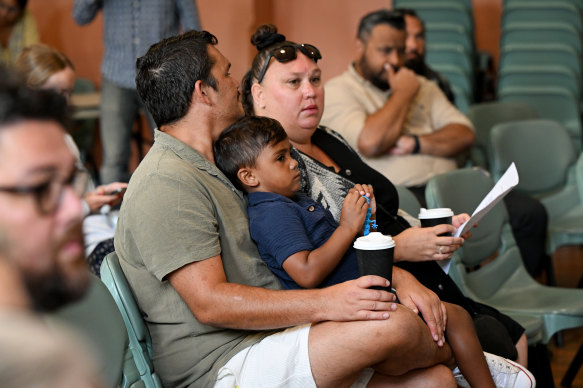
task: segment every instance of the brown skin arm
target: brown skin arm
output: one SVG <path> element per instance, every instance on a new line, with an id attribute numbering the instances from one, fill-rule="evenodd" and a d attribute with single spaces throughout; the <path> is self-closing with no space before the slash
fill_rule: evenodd
<path id="1" fill-rule="evenodd" d="M 296 283 L 305 288 L 314 288 L 320 285 L 323 280 L 334 270 L 346 252 L 352 244 L 355 237 L 362 229 L 368 206 L 365 199 L 355 190 L 351 190 L 347 195 L 344 202 L 341 215 L 340 224 L 325 243 L 318 248 L 311 251 L 300 251 L 290 256 L 284 261 L 283 266 L 284 270 L 289 274 Z"/>
<path id="2" fill-rule="evenodd" d="M 468 149 L 474 144 L 475 138 L 475 134 L 467 126 L 459 124 L 449 124 L 430 134 L 418 136 L 420 147 L 420 153 L 430 155 L 444 157 L 454 157 Z M 396 141 L 394 145 L 390 150 L 390 154 L 395 155 L 404 155 L 412 153 L 415 145 L 414 138 L 409 135 L 402 135 Z"/>
<path id="3" fill-rule="evenodd" d="M 393 301 L 393 295 L 387 292 L 369 289 L 372 285 L 386 287 L 388 282 L 383 278 L 376 276 L 366 276 L 323 289 L 305 290 L 272 290 L 227 282 L 222 264 L 221 255 L 217 255 L 208 259 L 191 263 L 171 273 L 167 278 L 187 304 L 195 316 L 201 323 L 218 327 L 256 330 L 282 328 L 307 323 L 325 321 L 385 320 L 396 307 Z"/>
<path id="4" fill-rule="evenodd" d="M 360 152 L 367 157 L 376 157 L 387 153 L 394 145 L 401 135 L 402 128 L 411 102 L 419 89 L 419 82 L 414 72 L 406 68 L 401 68 L 398 72 L 394 72 L 392 66 L 388 65 L 384 67 L 387 72 L 389 81 L 392 88 L 392 92 L 385 104 L 377 111 L 366 118 L 365 123 L 360 132 L 357 145 Z"/>

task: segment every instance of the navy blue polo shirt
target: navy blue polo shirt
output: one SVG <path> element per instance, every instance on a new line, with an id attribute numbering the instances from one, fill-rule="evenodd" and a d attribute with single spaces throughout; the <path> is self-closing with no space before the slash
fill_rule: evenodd
<path id="1" fill-rule="evenodd" d="M 248 195 L 248 211 L 250 222 L 250 233 L 252 238 L 257 244 L 259 253 L 268 266 L 280 279 L 284 288 L 293 289 L 302 288 L 283 270 L 283 262 L 290 256 L 303 250 L 312 251 L 325 243 L 338 226 L 331 213 L 309 197 L 299 193 L 292 199 L 273 193 L 255 192 Z M 324 280 L 317 288 L 321 288 L 357 278 L 359 274 L 355 250 L 351 246 L 335 269 Z"/>

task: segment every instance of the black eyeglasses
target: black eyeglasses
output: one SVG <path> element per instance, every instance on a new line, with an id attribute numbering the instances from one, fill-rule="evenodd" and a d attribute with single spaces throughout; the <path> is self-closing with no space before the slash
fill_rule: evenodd
<path id="1" fill-rule="evenodd" d="M 89 176 L 86 171 L 78 169 L 74 169 L 70 176 L 63 180 L 52 180 L 33 186 L 22 186 L 0 187 L 0 191 L 18 195 L 33 195 L 40 214 L 45 215 L 53 213 L 61 204 L 65 187 L 70 186 L 77 195 L 81 197 L 85 192 Z"/>
<path id="2" fill-rule="evenodd" d="M 305 55 L 316 62 L 322 58 L 320 51 L 314 46 L 310 44 L 292 44 L 290 43 L 274 49 L 270 51 L 265 61 L 261 72 L 258 78 L 258 83 L 261 83 L 264 77 L 270 61 L 272 57 L 281 63 L 288 62 L 297 59 L 297 51 L 298 49 Z"/>

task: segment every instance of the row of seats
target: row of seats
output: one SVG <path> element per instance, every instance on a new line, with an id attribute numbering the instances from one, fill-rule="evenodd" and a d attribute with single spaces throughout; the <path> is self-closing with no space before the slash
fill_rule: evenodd
<path id="1" fill-rule="evenodd" d="M 425 25 L 426 37 L 426 61 L 433 68 L 442 74 L 450 81 L 455 96 L 456 106 L 466 114 L 470 104 L 475 101 L 476 93 L 476 53 L 474 35 L 473 7 L 471 1 L 463 0 L 394 0 L 392 5 L 396 8 L 400 7 L 414 9 Z"/>
<path id="2" fill-rule="evenodd" d="M 575 145 L 571 134 L 562 123 L 540 117 L 539 111 L 527 103 L 518 101 L 497 101 L 471 105 L 468 115 L 476 129 L 476 143 L 470 154 L 471 164 L 481 167 L 480 171 L 490 170 L 493 180 L 498 180 L 512 162 L 516 164 L 520 181 L 515 189 L 540 199 L 547 211 L 549 218 L 547 242 L 547 254 L 552 255 L 560 246 L 583 244 L 583 154 Z M 534 309 L 532 294 L 539 285 L 534 282 L 516 258 L 521 259 L 518 250 L 508 250 L 515 244 L 510 229 L 500 227 L 500 218 L 495 222 L 486 218 L 457 256 L 451 275 L 466 293 L 511 315 L 533 332 L 528 341 L 547 342 L 553 334 L 566 328 L 583 326 L 583 312 L 573 308 L 576 304 L 564 305 L 548 300 L 541 306 L 551 312 L 543 313 L 541 309 L 526 316 L 543 315 L 542 337 L 536 335 L 535 324 L 523 321 L 524 309 Z M 473 193 L 480 186 L 478 181 L 465 186 L 466 175 L 475 175 L 475 172 L 456 172 L 433 180 L 439 182 L 443 179 L 469 198 L 459 198 L 452 193 L 438 200 L 430 199 L 439 183 L 429 183 L 426 195 L 429 206 L 450 207 L 458 211 L 471 212 L 476 204 L 466 203 L 471 198 L 476 201 L 483 197 L 488 186 L 483 188 L 484 193 Z M 475 243 L 479 245 L 481 240 L 483 253 L 499 252 L 495 264 L 483 267 L 490 269 L 466 273 L 465 268 L 473 268 L 490 255 L 480 256 L 480 250 L 466 249 Z M 583 345 L 580 350 L 581 355 L 574 358 L 568 372 L 563 379 L 562 386 L 570 386 L 578 370 L 583 363 Z M 566 290 L 564 295 L 554 288 L 540 289 L 565 301 L 572 301 L 573 294 L 580 298 L 583 290 Z M 490 287 L 490 275 L 504 279 L 498 290 Z M 522 295 L 530 295 L 530 304 L 521 300 Z M 500 239 L 498 246 L 492 243 L 491 238 Z M 553 314 L 552 319 L 544 314 Z M 489 235 L 482 235 L 485 230 Z"/>
<path id="3" fill-rule="evenodd" d="M 500 60 L 498 76 L 498 100 L 503 101 L 523 101 L 533 106 L 540 117 L 560 121 L 568 131 L 577 150 L 582 150 L 581 105 L 583 101 L 581 78 L 583 70 L 581 60 L 582 46 L 582 20 L 583 3 L 579 0 L 556 0 L 552 2 L 516 0 L 506 0 L 503 8 L 500 47 Z"/>

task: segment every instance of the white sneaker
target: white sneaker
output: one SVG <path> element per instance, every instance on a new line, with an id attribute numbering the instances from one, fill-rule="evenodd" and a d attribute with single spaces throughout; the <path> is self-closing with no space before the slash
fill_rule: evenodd
<path id="1" fill-rule="evenodd" d="M 484 354 L 493 380 L 497 388 L 532 388 L 536 387 L 536 382 L 534 376 L 523 366 L 513 361 L 485 352 Z M 457 367 L 452 371 L 458 385 L 463 388 L 471 388 L 470 384 L 465 379 Z"/>

